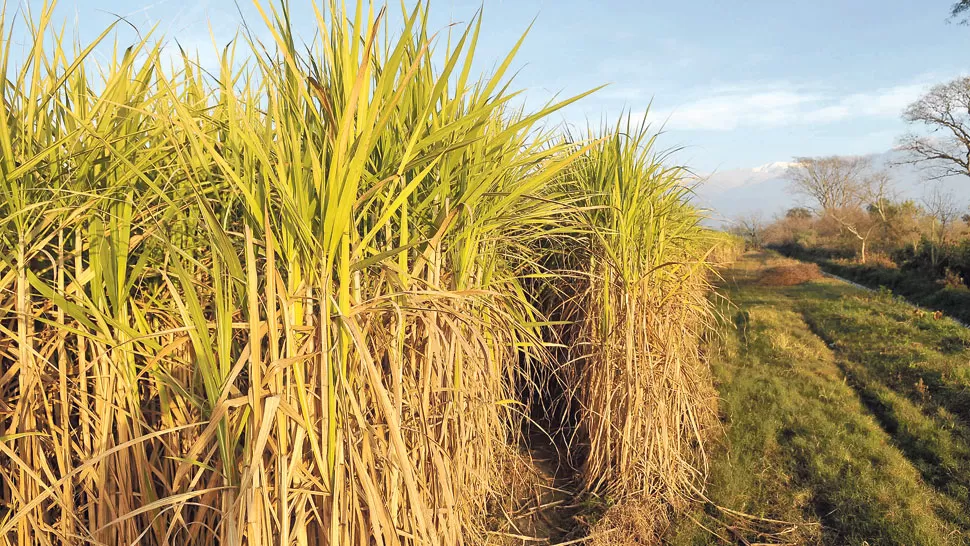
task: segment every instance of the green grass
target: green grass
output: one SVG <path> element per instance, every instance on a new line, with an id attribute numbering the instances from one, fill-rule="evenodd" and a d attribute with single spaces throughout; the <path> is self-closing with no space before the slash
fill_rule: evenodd
<path id="1" fill-rule="evenodd" d="M 800 309 L 815 332 L 834 348 L 841 368 L 869 410 L 892 435 L 897 446 L 910 458 L 926 480 L 943 493 L 964 505 L 970 504 L 970 429 L 968 423 L 970 406 L 970 331 L 949 319 L 937 320 L 928 314 L 921 316 L 908 304 L 884 292 L 873 293 L 849 290 L 837 300 L 808 297 L 801 299 Z M 801 293 L 810 293 L 812 286 L 800 288 Z"/>
<path id="2" fill-rule="evenodd" d="M 891 269 L 879 264 L 862 264 L 835 258 L 824 252 L 793 246 L 777 247 L 779 252 L 794 258 L 818 263 L 823 270 L 871 288 L 877 289 L 884 287 L 896 294 L 918 304 L 934 310 L 940 310 L 966 323 L 970 323 L 970 291 L 967 287 L 947 285 L 941 281 L 940 275 L 926 268 L 899 268 Z"/>
<path id="3" fill-rule="evenodd" d="M 721 402 L 724 436 L 713 452 L 707 505 L 681 517 L 666 535 L 669 544 L 768 543 L 849 544 L 966 544 L 969 526 L 962 507 L 967 505 L 969 437 L 966 426 L 967 331 L 951 321 L 915 316 L 911 307 L 882 293 L 868 293 L 828 279 L 792 287 L 764 287 L 754 282 L 764 262 L 776 260 L 763 254 L 759 259 L 750 257 L 725 273 L 724 291 L 731 303 L 722 302 L 720 328 L 708 346 Z"/>

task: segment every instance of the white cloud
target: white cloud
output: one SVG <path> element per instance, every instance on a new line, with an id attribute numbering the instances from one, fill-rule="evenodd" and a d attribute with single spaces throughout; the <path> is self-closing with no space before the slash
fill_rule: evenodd
<path id="1" fill-rule="evenodd" d="M 823 124 L 858 118 L 897 118 L 904 108 L 929 88 L 930 82 L 907 83 L 895 86 L 841 95 L 821 87 L 801 86 L 780 82 L 716 87 L 701 93 L 694 93 L 695 97 L 674 108 L 653 113 L 654 119 L 669 119 L 667 127 L 671 129 L 725 131 L 745 127 L 771 128 L 798 125 Z"/>

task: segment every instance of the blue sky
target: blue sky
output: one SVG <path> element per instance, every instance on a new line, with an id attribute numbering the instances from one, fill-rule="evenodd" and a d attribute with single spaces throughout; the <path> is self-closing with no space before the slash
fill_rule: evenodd
<path id="1" fill-rule="evenodd" d="M 932 85 L 970 72 L 970 28 L 945 22 L 951 0 L 827 0 L 812 2 L 762 1 L 727 2 L 710 0 L 676 1 L 485 0 L 483 33 L 479 51 L 482 71 L 501 58 L 535 17 L 532 30 L 517 59 L 517 86 L 525 89 L 528 103 L 540 104 L 554 95 L 569 96 L 608 82 L 610 86 L 561 114 L 564 121 L 584 125 L 586 120 L 612 119 L 625 109 L 639 113 L 653 100 L 651 118 L 668 126 L 661 144 L 684 148 L 677 157 L 699 172 L 752 167 L 801 155 L 878 153 L 887 150 L 906 128 L 899 111 Z M 59 12 L 86 37 L 94 36 L 117 12 L 144 30 L 158 22 L 163 33 L 205 53 L 210 51 L 209 22 L 218 41 L 229 40 L 241 20 L 233 0 L 60 0 Z M 450 21 L 467 21 L 483 3 L 454 0 L 431 0 L 432 26 L 444 29 Z M 292 0 L 297 28 L 309 36 L 312 32 L 310 0 Z M 259 24 L 249 0 L 237 0 L 249 21 Z"/>

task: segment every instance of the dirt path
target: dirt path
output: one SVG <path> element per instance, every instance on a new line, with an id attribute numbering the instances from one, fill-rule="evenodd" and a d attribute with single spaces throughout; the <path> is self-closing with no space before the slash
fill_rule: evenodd
<path id="1" fill-rule="evenodd" d="M 527 449 L 531 457 L 527 471 L 534 474 L 529 480 L 536 486 L 531 488 L 517 501 L 515 511 L 505 515 L 505 521 L 500 524 L 493 535 L 493 543 L 505 545 L 568 545 L 584 543 L 590 522 L 585 518 L 590 509 L 583 500 L 582 488 L 576 482 L 577 471 L 569 466 L 561 449 L 557 447 L 550 437 L 538 429 L 529 434 Z"/>

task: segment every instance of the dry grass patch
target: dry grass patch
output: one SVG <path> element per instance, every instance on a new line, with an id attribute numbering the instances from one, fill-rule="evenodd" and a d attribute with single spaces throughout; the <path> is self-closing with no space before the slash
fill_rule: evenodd
<path id="1" fill-rule="evenodd" d="M 664 506 L 650 499 L 626 501 L 610 508 L 591 530 L 589 542 L 590 546 L 642 546 L 658 543 L 669 522 L 670 513 Z"/>
<path id="2" fill-rule="evenodd" d="M 796 263 L 771 267 L 765 270 L 759 277 L 759 284 L 767 286 L 792 286 L 801 284 L 821 278 L 822 274 L 817 264 L 801 263 Z"/>

